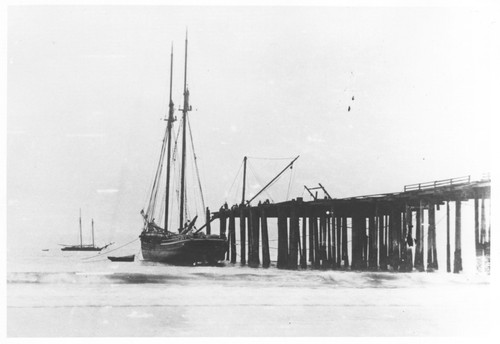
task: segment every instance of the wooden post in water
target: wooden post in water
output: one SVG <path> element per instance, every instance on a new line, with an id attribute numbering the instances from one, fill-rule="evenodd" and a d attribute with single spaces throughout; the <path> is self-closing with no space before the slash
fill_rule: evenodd
<path id="1" fill-rule="evenodd" d="M 486 240 L 486 222 L 485 203 L 485 199 L 481 197 L 481 225 L 480 240 L 481 254 L 483 255 L 485 254 Z"/>
<path id="2" fill-rule="evenodd" d="M 376 270 L 377 268 L 377 253 L 378 255 L 377 247 L 377 230 L 375 222 L 375 217 L 372 213 L 369 218 L 369 252 L 368 265 L 371 270 Z"/>
<path id="3" fill-rule="evenodd" d="M 354 215 L 352 218 L 351 227 L 351 231 L 352 235 L 351 238 L 352 252 L 351 269 L 356 270 L 360 268 L 361 255 L 360 234 L 360 219 L 359 215 Z"/>
<path id="4" fill-rule="evenodd" d="M 239 220 L 240 226 L 240 261 L 242 265 L 246 265 L 246 220 L 244 211 L 245 209 L 243 203 L 240 207 L 240 222 Z"/>
<path id="5" fill-rule="evenodd" d="M 412 250 L 413 244 L 413 236 L 412 232 L 413 226 L 412 215 L 412 211 L 410 207 L 406 204 L 405 226 L 406 230 L 405 237 L 405 271 L 413 271 L 413 254 Z"/>
<path id="6" fill-rule="evenodd" d="M 362 257 L 361 268 L 365 270 L 368 266 L 368 259 L 369 261 L 368 254 L 368 240 L 369 238 L 367 234 L 367 218 L 363 216 L 362 231 L 361 235 L 362 239 Z"/>
<path id="7" fill-rule="evenodd" d="M 309 241 L 308 239 L 309 245 L 309 261 L 311 264 L 312 265 L 314 264 L 314 260 L 315 254 L 317 254 L 314 250 L 314 222 L 313 224 L 314 218 L 311 216 L 312 210 L 310 210 L 309 215 Z"/>
<path id="8" fill-rule="evenodd" d="M 260 221 L 259 217 L 258 208 L 253 207 L 255 208 L 250 208 L 250 215 L 252 219 L 252 234 L 253 232 L 252 239 L 252 248 L 253 252 L 252 254 L 253 260 L 250 262 L 257 267 L 260 263 L 259 253 L 260 225 Z"/>
<path id="9" fill-rule="evenodd" d="M 416 241 L 415 264 L 415 268 L 419 271 L 424 271 L 423 252 L 423 232 L 422 228 L 423 216 L 423 205 L 421 199 L 419 202 L 419 207 L 416 214 Z"/>
<path id="10" fill-rule="evenodd" d="M 341 217 L 336 217 L 336 225 L 337 239 L 337 243 L 336 247 L 337 251 L 336 253 L 337 255 L 336 264 L 338 268 L 340 268 L 342 259 L 341 250 L 342 245 L 341 240 L 342 236 L 341 235 Z"/>
<path id="11" fill-rule="evenodd" d="M 401 222 L 401 212 L 397 205 L 394 206 L 391 216 L 392 236 L 392 263 L 394 271 L 398 271 L 400 267 L 401 255 L 401 231 L 402 227 Z"/>
<path id="12" fill-rule="evenodd" d="M 347 217 L 342 217 L 342 259 L 344 263 L 344 267 L 346 270 L 349 266 L 349 262 L 348 247 L 347 242 L 348 244 L 347 231 Z"/>
<path id="13" fill-rule="evenodd" d="M 209 235 L 211 234 L 211 228 L 210 215 L 210 211 L 208 207 L 206 209 L 206 234 Z"/>
<path id="14" fill-rule="evenodd" d="M 250 266 L 251 265 L 253 261 L 253 251 L 254 253 L 253 244 L 253 224 L 252 207 L 248 205 L 247 229 L 248 236 L 248 240 L 247 262 Z"/>
<path id="15" fill-rule="evenodd" d="M 314 254 L 314 266 L 315 268 L 319 268 L 321 263 L 321 254 L 319 242 L 319 238 L 318 221 L 316 217 L 313 217 L 313 231 L 314 249 L 315 253 Z"/>
<path id="16" fill-rule="evenodd" d="M 387 243 L 388 247 L 388 263 L 391 267 L 393 270 L 397 270 L 397 266 L 396 261 L 397 259 L 395 249 L 396 251 L 395 244 L 396 240 L 395 239 L 395 226 L 396 220 L 394 212 L 394 209 L 391 209 L 391 214 L 387 215 L 388 221 L 388 239 Z"/>
<path id="17" fill-rule="evenodd" d="M 379 231 L 379 263 L 380 269 L 384 271 L 387 270 L 387 251 L 386 242 L 385 217 L 384 215 L 380 215 L 379 217 L 378 215 Z"/>
<path id="18" fill-rule="evenodd" d="M 454 263 L 454 273 L 459 273 L 462 269 L 461 245 L 461 202 L 462 201 L 458 200 L 454 202 L 456 206 L 455 217 L 455 242 Z"/>
<path id="19" fill-rule="evenodd" d="M 332 269 L 336 267 L 336 239 L 335 220 L 334 211 L 332 210 L 329 217 L 330 227 L 329 231 L 331 238 L 329 251 L 330 253 L 330 268 L 333 268 Z"/>
<path id="20" fill-rule="evenodd" d="M 323 211 L 319 219 L 320 227 L 320 239 L 321 237 L 320 246 L 320 252 L 321 264 L 322 268 L 326 268 L 327 264 L 326 240 L 326 217 Z"/>
<path id="21" fill-rule="evenodd" d="M 220 224 L 220 232 L 219 232 L 221 236 L 225 236 L 226 234 L 226 218 L 227 216 L 226 211 L 225 209 L 221 207 L 220 212 L 220 216 L 219 220 Z"/>
<path id="22" fill-rule="evenodd" d="M 260 208 L 261 221 L 262 239 L 262 264 L 264 268 L 268 268 L 270 265 L 269 239 L 268 233 L 267 218 L 264 206 L 261 205 Z"/>
<path id="23" fill-rule="evenodd" d="M 447 258 L 446 259 L 447 268 L 447 272 L 451 272 L 451 258 L 450 237 L 450 212 L 449 201 L 447 201 L 446 204 L 446 233 L 447 237 L 446 246 L 447 253 L 446 254 Z"/>
<path id="24" fill-rule="evenodd" d="M 476 196 L 474 199 L 474 211 L 475 231 L 475 243 L 476 257 L 478 257 L 482 255 L 482 250 L 480 242 L 480 235 L 479 214 L 479 200 Z"/>
<path id="25" fill-rule="evenodd" d="M 433 271 L 437 269 L 436 244 L 435 208 L 435 203 L 429 203 L 428 230 L 428 243 L 427 266 L 427 271 Z"/>
<path id="26" fill-rule="evenodd" d="M 300 265 L 302 269 L 306 269 L 307 267 L 307 219 L 305 215 L 304 215 L 302 219 L 302 254 L 300 260 Z"/>
<path id="27" fill-rule="evenodd" d="M 278 257 L 277 266 L 279 269 L 283 269 L 287 268 L 288 252 L 288 238 L 287 219 L 286 214 L 282 206 L 278 206 L 277 213 L 278 211 L 278 221 L 277 219 L 278 227 Z"/>
<path id="28" fill-rule="evenodd" d="M 234 211 L 231 210 L 230 216 L 229 219 L 229 228 L 230 248 L 230 262 L 235 264 L 236 260 L 236 248 L 235 227 L 235 216 Z"/>
<path id="29" fill-rule="evenodd" d="M 329 212 L 326 218 L 326 228 L 327 238 L 326 242 L 327 246 L 326 249 L 327 255 L 326 260 L 327 258 L 328 267 L 331 268 L 332 256 L 331 251 L 332 247 L 331 236 L 331 217 Z"/>
<path id="30" fill-rule="evenodd" d="M 288 269 L 297 269 L 298 251 L 299 227 L 299 219 L 297 215 L 297 207 L 295 201 L 293 201 L 291 206 L 290 213 L 290 227 L 289 246 Z"/>

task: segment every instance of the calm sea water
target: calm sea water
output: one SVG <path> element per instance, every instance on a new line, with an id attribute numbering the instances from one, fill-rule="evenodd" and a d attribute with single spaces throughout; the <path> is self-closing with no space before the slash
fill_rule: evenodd
<path id="1" fill-rule="evenodd" d="M 58 248 L 16 257 L 9 254 L 7 270 L 7 335 L 13 337 L 106 336 L 370 336 L 485 335 L 489 333 L 492 295 L 489 276 L 476 274 L 351 272 L 341 271 L 283 271 L 273 267 L 266 269 L 227 264 L 216 267 L 178 267 L 142 261 L 114 263 L 107 260 L 105 253 L 88 260 L 96 253 L 62 252 Z"/>

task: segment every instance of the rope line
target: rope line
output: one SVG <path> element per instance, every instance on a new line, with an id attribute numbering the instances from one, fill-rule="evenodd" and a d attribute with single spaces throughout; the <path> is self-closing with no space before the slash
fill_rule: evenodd
<path id="1" fill-rule="evenodd" d="M 102 253 L 108 254 L 126 246 L 140 239 L 138 238 L 135 239 L 127 243 L 112 250 L 104 252 Z M 84 260 L 91 259 L 97 257 L 102 257 L 101 253 L 100 253 L 97 255 L 89 257 L 85 257 L 81 259 Z"/>

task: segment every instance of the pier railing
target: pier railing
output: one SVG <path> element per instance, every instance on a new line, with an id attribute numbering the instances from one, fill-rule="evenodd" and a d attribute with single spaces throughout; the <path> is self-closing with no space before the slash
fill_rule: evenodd
<path id="1" fill-rule="evenodd" d="M 404 188 L 404 192 L 408 191 L 421 190 L 439 188 L 437 187 L 451 186 L 461 184 L 470 184 L 471 180 L 471 175 L 467 176 L 453 178 L 433 181 L 415 184 L 405 185 Z"/>

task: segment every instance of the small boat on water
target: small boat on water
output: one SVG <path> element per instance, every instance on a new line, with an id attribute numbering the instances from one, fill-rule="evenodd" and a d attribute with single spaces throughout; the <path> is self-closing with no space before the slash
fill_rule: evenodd
<path id="1" fill-rule="evenodd" d="M 122 256 L 118 257 L 110 256 L 107 257 L 110 261 L 115 262 L 133 262 L 135 258 L 135 255 L 129 255 L 125 256 Z"/>
<path id="2" fill-rule="evenodd" d="M 94 239 L 94 221 L 92 218 L 92 245 L 83 245 L 82 236 L 82 225 L 81 208 L 80 211 L 79 223 L 80 233 L 80 245 L 61 245 L 64 246 L 61 250 L 64 251 L 100 251 L 104 249 L 113 244 L 113 243 L 108 244 L 102 247 L 99 247 L 95 246 Z"/>

